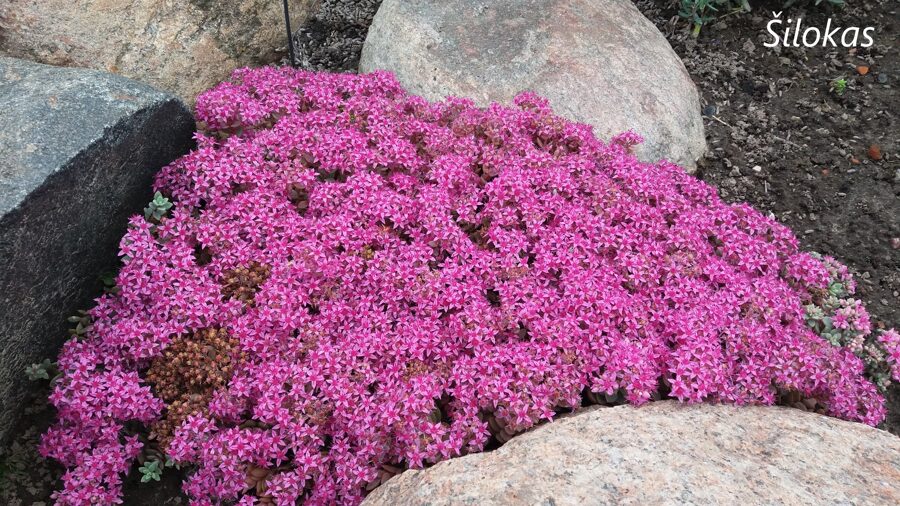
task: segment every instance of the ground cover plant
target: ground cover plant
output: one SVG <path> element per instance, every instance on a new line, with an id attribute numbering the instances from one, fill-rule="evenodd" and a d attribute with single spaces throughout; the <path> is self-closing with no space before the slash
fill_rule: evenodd
<path id="1" fill-rule="evenodd" d="M 137 458 L 148 481 L 175 464 L 190 471 L 184 487 L 196 504 L 355 504 L 383 480 L 401 470 L 476 451 L 581 404 L 626 401 L 637 405 L 660 398 L 741 404 L 789 402 L 849 420 L 876 425 L 886 416 L 880 389 L 900 378 L 900 334 L 872 331 L 865 309 L 852 297 L 855 282 L 838 262 L 800 251 L 790 230 L 748 206 L 722 203 L 714 189 L 669 163 L 643 164 L 628 153 L 639 138 L 627 132 L 604 145 L 587 127 L 555 117 L 544 100 L 526 92 L 510 107 L 475 108 L 469 100 L 453 99 L 434 104 L 406 94 L 390 74 L 347 75 L 264 68 L 238 70 L 232 80 L 198 97 L 198 149 L 161 171 L 154 186 L 158 193 L 143 215 L 133 217 L 120 247 L 123 264 L 114 289 L 100 298 L 61 353 L 52 396 L 60 419 L 45 435 L 40 450 L 69 468 L 56 499 L 61 504 L 113 503 L 120 497 L 122 476 Z"/>

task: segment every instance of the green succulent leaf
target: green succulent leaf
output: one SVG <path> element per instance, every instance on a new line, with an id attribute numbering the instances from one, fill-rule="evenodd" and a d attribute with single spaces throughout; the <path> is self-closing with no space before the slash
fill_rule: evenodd
<path id="1" fill-rule="evenodd" d="M 160 481 L 162 473 L 162 469 L 159 460 L 151 460 L 144 463 L 138 470 L 142 476 L 140 481 L 143 483 L 147 483 L 151 481 Z"/>
<path id="2" fill-rule="evenodd" d="M 24 369 L 28 379 L 32 381 L 45 380 L 51 380 L 51 370 L 55 368 L 55 364 L 48 359 L 45 359 L 41 362 L 32 364 Z"/>
<path id="3" fill-rule="evenodd" d="M 158 191 L 154 194 L 154 198 L 144 210 L 145 219 L 157 221 L 160 221 L 173 206 L 171 202 Z"/>

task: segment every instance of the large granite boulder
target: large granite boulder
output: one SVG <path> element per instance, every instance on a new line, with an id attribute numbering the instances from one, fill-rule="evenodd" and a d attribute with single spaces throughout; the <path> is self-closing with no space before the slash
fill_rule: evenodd
<path id="1" fill-rule="evenodd" d="M 244 66 L 258 66 L 276 61 L 280 56 L 275 49 L 286 45 L 282 2 L 270 0 L 223 1 L 201 0 L 26 0 L 3 0 L 0 4 L 0 54 L 28 59 L 48 64 L 94 68 L 124 75 L 175 93 L 191 104 L 199 93 L 227 78 L 233 69 Z M 289 0 L 294 26 L 298 26 L 318 9 L 319 0 Z"/>
<path id="2" fill-rule="evenodd" d="M 789 408 L 688 405 L 670 401 L 653 403 L 640 408 L 625 406 L 588 411 L 544 425 L 516 437 L 495 451 L 447 460 L 423 471 L 407 471 L 387 481 L 364 501 L 364 506 L 520 505 L 665 504 L 900 504 L 900 437 L 870 427 Z"/>
<path id="3" fill-rule="evenodd" d="M 662 34 L 627 0 L 384 0 L 371 26 L 363 49 L 360 70 L 366 72 L 378 69 L 393 71 L 408 90 L 432 100 L 451 95 L 470 97 L 482 106 L 492 101 L 509 102 L 520 90 L 532 90 L 549 99 L 556 113 L 593 126 L 596 134 L 604 139 L 630 128 L 645 137 L 645 143 L 635 153 L 646 162 L 664 158 L 691 168 L 706 148 L 698 95 L 690 76 Z"/>
<path id="4" fill-rule="evenodd" d="M 191 149 L 194 120 L 185 105 L 175 97 L 129 79 L 93 70 L 57 68 L 0 56 L 0 323 L 0 441 L 7 436 L 27 393 L 25 366 L 53 356 L 67 336 L 65 318 L 88 306 L 101 287 L 98 277 L 116 266 L 117 245 L 125 231 L 129 215 L 140 211 L 152 197 L 151 184 L 155 171 Z"/>

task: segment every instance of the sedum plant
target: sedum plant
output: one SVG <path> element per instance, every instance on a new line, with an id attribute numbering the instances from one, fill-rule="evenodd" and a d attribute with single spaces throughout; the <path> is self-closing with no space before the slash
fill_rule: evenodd
<path id="1" fill-rule="evenodd" d="M 147 483 L 151 481 L 160 481 L 164 467 L 159 460 L 149 460 L 137 469 L 141 475 L 140 483 Z"/>
<path id="2" fill-rule="evenodd" d="M 873 332 L 869 316 L 861 302 L 853 298 L 856 284 L 846 267 L 829 258 L 813 254 L 815 258 L 821 260 L 829 272 L 829 282 L 826 289 L 814 291 L 811 300 L 805 307 L 805 319 L 808 327 L 831 344 L 849 349 L 865 362 L 866 376 L 883 391 L 894 381 L 900 381 L 900 369 L 896 365 L 900 360 L 900 334 L 893 330 Z"/>
<path id="3" fill-rule="evenodd" d="M 110 504 L 121 499 L 121 477 L 138 457 L 152 453 L 187 470 L 184 488 L 195 504 L 355 504 L 392 474 L 473 452 L 588 401 L 644 403 L 653 399 L 772 405 L 784 391 L 817 401 L 831 416 L 877 425 L 885 416 L 884 400 L 858 347 L 877 342 L 885 356 L 878 367 L 897 378 L 898 334 L 871 335 L 864 310 L 851 296 L 853 282 L 838 263 L 802 252 L 790 230 L 746 205 L 726 205 L 712 188 L 671 163 L 645 164 L 629 154 L 639 137 L 629 132 L 601 143 L 589 127 L 554 116 L 545 100 L 525 92 L 509 107 L 494 104 L 483 110 L 458 97 L 434 104 L 405 92 L 391 74 L 318 74 L 288 69 L 237 70 L 231 80 L 199 96 L 197 149 L 164 169 L 155 182 L 157 210 L 133 218 L 121 245 L 117 290 L 100 297 L 84 334 L 65 343 L 57 364 L 62 372 L 51 398 L 60 418 L 44 437 L 40 450 L 69 468 L 55 497 L 59 504 Z"/>
<path id="4" fill-rule="evenodd" d="M 158 191 L 157 191 L 154 196 L 153 200 L 148 205 L 145 209 L 144 215 L 147 220 L 151 220 L 155 222 L 159 222 L 173 206 L 171 202 Z"/>
<path id="5" fill-rule="evenodd" d="M 42 362 L 29 365 L 25 369 L 25 373 L 27 378 L 32 381 L 48 380 L 49 381 L 54 373 L 53 371 L 55 364 L 52 363 L 50 359 L 44 359 Z"/>

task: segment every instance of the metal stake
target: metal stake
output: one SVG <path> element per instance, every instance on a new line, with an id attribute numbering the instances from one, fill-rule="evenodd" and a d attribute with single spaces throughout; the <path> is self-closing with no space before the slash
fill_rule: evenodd
<path id="1" fill-rule="evenodd" d="M 288 0 L 283 0 L 283 4 L 285 21 L 287 35 L 290 63 L 292 67 L 296 66 L 294 47 L 293 40 L 293 35 L 291 27 Z"/>

